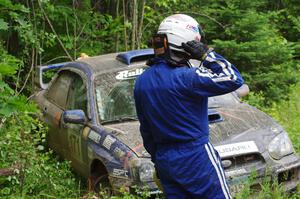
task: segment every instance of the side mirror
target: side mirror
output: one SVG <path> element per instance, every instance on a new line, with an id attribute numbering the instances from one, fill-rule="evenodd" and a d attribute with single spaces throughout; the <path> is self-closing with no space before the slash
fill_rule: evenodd
<path id="1" fill-rule="evenodd" d="M 250 90 L 249 89 L 248 85 L 247 84 L 243 84 L 242 86 L 235 91 L 238 97 L 241 98 L 248 95 Z"/>
<path id="2" fill-rule="evenodd" d="M 63 112 L 62 117 L 64 123 L 83 124 L 85 124 L 87 120 L 85 113 L 81 110 L 67 110 Z"/>

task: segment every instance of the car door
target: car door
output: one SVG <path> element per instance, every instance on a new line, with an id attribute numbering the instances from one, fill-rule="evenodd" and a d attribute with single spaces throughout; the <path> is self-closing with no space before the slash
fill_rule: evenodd
<path id="1" fill-rule="evenodd" d="M 67 159 L 71 160 L 71 164 L 76 170 L 84 175 L 85 172 L 88 171 L 87 148 L 87 141 L 84 139 L 82 139 L 83 129 L 88 128 L 81 124 L 63 124 L 61 131 L 62 131 L 64 145 L 66 150 L 65 152 Z M 86 83 L 80 75 L 73 73 L 73 77 L 68 94 L 67 101 L 66 110 L 73 110 L 78 109 L 83 110 L 86 116 L 88 115 L 88 106 L 87 87 Z"/>
<path id="2" fill-rule="evenodd" d="M 49 126 L 48 136 L 47 140 L 50 147 L 59 154 L 63 156 L 62 139 L 61 141 L 60 132 L 61 124 L 60 122 L 62 113 L 65 109 L 67 101 L 67 97 L 66 93 L 68 93 L 69 87 L 72 81 L 73 77 L 71 72 L 67 71 L 61 71 L 51 83 L 51 84 L 45 93 L 45 100 L 42 106 L 42 111 L 45 121 Z"/>

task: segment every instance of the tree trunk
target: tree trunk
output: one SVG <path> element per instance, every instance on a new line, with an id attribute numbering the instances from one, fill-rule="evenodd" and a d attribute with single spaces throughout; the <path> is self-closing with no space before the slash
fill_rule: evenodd
<path id="1" fill-rule="evenodd" d="M 123 11 L 124 25 L 124 40 L 125 48 L 126 52 L 128 50 L 127 35 L 127 31 L 126 26 L 127 22 L 126 11 L 126 7 L 125 0 L 123 0 Z"/>
<path id="2" fill-rule="evenodd" d="M 117 53 L 119 50 L 119 33 L 116 33 L 116 37 L 115 50 Z M 119 17 L 119 1 L 121 0 L 117 0 L 116 11 L 116 18 Z"/>
<path id="3" fill-rule="evenodd" d="M 131 49 L 134 50 L 136 46 L 136 41 L 137 25 L 138 27 L 137 22 L 137 17 L 138 11 L 137 0 L 133 0 L 132 11 L 133 9 L 132 16 L 132 30 Z"/>
<path id="4" fill-rule="evenodd" d="M 137 45 L 138 49 L 140 49 L 142 37 L 142 30 L 143 30 L 142 28 L 143 26 L 144 12 L 146 0 L 142 0 L 140 20 L 139 23 L 138 32 L 137 36 L 138 34 Z"/>

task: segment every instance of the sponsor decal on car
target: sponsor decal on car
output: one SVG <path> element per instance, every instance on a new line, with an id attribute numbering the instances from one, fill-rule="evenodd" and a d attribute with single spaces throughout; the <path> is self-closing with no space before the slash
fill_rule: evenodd
<path id="1" fill-rule="evenodd" d="M 91 130 L 88 136 L 90 139 L 99 144 L 100 142 L 101 136 L 97 133 L 95 131 Z"/>
<path id="2" fill-rule="evenodd" d="M 131 79 L 143 73 L 145 69 L 141 68 L 136 68 L 138 69 L 130 70 L 121 71 L 116 75 L 116 79 L 121 80 Z"/>
<path id="3" fill-rule="evenodd" d="M 117 139 L 111 136 L 112 135 L 107 135 L 105 139 L 106 140 L 104 140 L 102 145 L 107 149 L 110 150 L 111 146 L 116 140 Z"/>
<path id="4" fill-rule="evenodd" d="M 259 151 L 254 141 L 249 141 L 245 142 L 242 142 L 231 144 L 216 146 L 215 147 L 215 148 L 218 152 L 221 158 L 223 158 L 233 156 L 246 154 L 259 152 Z"/>
<path id="5" fill-rule="evenodd" d="M 116 147 L 113 151 L 113 152 L 116 157 L 120 158 L 124 156 L 125 156 L 126 153 L 118 147 Z"/>
<path id="6" fill-rule="evenodd" d="M 117 168 L 113 169 L 112 175 L 118 177 L 124 177 L 128 178 L 128 171 L 127 170 L 119 169 L 115 169 Z"/>

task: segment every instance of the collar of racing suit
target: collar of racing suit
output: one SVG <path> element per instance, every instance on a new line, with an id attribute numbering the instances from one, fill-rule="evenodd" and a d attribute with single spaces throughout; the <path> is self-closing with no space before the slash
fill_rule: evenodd
<path id="1" fill-rule="evenodd" d="M 154 58 L 150 58 L 146 63 L 146 65 L 151 66 L 158 63 L 165 63 L 173 67 L 183 67 L 188 66 L 190 65 L 187 60 L 175 61 L 176 60 L 169 58 L 171 59 L 160 58 L 156 57 Z"/>

